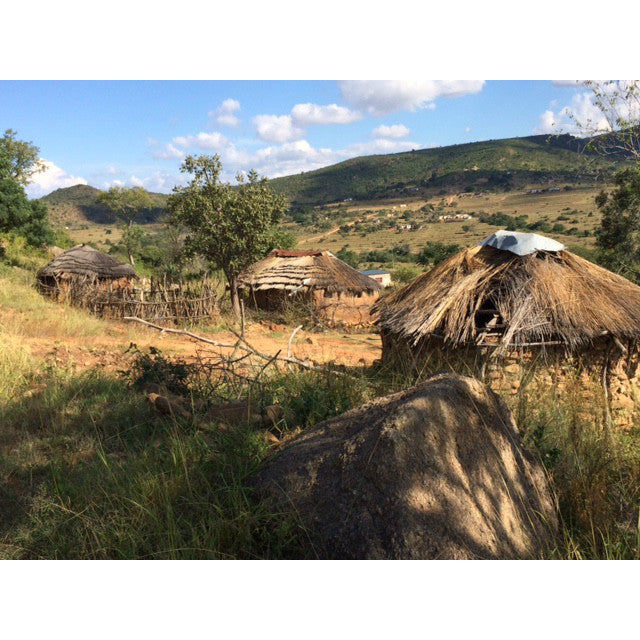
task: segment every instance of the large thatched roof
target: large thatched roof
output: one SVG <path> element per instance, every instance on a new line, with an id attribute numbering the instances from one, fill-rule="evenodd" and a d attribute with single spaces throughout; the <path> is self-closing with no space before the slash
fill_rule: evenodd
<path id="1" fill-rule="evenodd" d="M 73 276 L 86 276 L 104 279 L 137 278 L 135 271 L 131 265 L 124 263 L 85 244 L 80 244 L 62 253 L 38 272 L 38 278 L 52 277 L 57 278 L 67 278 Z"/>
<path id="2" fill-rule="evenodd" d="M 251 266 L 240 278 L 240 286 L 256 291 L 274 289 L 292 291 L 304 291 L 312 289 L 321 289 L 330 292 L 348 292 L 355 293 L 380 291 L 381 286 L 378 282 L 362 274 L 327 251 L 296 251 L 274 250 L 268 256 Z"/>
<path id="3" fill-rule="evenodd" d="M 379 301 L 374 307 L 381 329 L 415 346 L 423 339 L 434 337 L 453 347 L 471 344 L 496 344 L 500 349 L 515 345 L 564 344 L 571 350 L 586 345 L 596 338 L 608 335 L 618 338 L 640 339 L 640 288 L 626 279 L 565 250 L 555 251 L 535 250 L 525 256 L 487 246 L 478 246 L 463 251 L 449 258 L 405 287 Z"/>

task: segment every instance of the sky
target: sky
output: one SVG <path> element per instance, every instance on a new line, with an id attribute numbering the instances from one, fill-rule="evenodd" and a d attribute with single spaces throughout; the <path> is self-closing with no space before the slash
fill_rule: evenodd
<path id="1" fill-rule="evenodd" d="M 84 183 L 104 190 L 112 186 L 142 186 L 150 191 L 166 193 L 189 179 L 179 168 L 186 154 L 219 154 L 223 167 L 223 179 L 234 183 L 236 174 L 254 169 L 261 175 L 271 178 L 313 170 L 358 156 L 389 153 L 493 139 L 575 130 L 567 113 L 572 112 L 584 119 L 594 111 L 588 90 L 574 80 L 560 81 L 526 80 L 397 80 L 252 80 L 148 81 L 0 80 L 0 130 L 14 129 L 20 139 L 35 143 L 48 170 L 36 175 L 26 192 L 32 197 L 41 197 L 58 188 Z"/>

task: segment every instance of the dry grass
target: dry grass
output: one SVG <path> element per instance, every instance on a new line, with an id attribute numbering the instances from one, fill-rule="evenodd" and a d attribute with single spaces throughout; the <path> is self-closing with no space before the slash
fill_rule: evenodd
<path id="1" fill-rule="evenodd" d="M 361 235 L 353 232 L 345 235 L 302 228 L 297 225 L 288 225 L 287 229 L 297 234 L 300 249 L 326 249 L 335 252 L 348 243 L 350 251 L 363 252 L 373 249 L 387 249 L 399 244 L 409 243 L 413 251 L 417 251 L 428 242 L 456 243 L 462 246 L 473 246 L 496 230 L 495 226 L 478 222 L 477 215 L 480 211 L 489 214 L 501 212 L 514 216 L 528 215 L 528 222 L 537 222 L 545 219 L 552 223 L 557 221 L 558 216 L 568 216 L 571 220 L 563 222 L 566 227 L 575 226 L 581 231 L 594 231 L 599 224 L 600 216 L 594 201 L 600 188 L 587 187 L 564 191 L 530 195 L 524 192 L 485 194 L 475 198 L 472 194 L 461 194 L 449 199 L 449 204 L 441 197 L 415 201 L 405 199 L 394 202 L 374 202 L 352 206 L 337 206 L 326 211 L 330 218 L 338 214 L 349 220 L 368 217 L 368 212 L 376 212 L 376 216 L 389 221 L 389 226 L 400 222 L 400 215 L 406 211 L 417 211 L 427 203 L 437 207 L 445 201 L 444 213 L 457 213 L 476 214 L 476 219 L 459 223 L 439 223 L 427 224 L 417 231 L 400 231 L 385 229 Z M 554 238 L 571 247 L 593 248 L 595 238 L 553 233 Z M 408 204 L 406 209 L 391 208 L 402 203 Z M 391 213 L 391 217 L 386 217 L 386 212 Z"/>
<path id="2" fill-rule="evenodd" d="M 445 345 L 458 346 L 475 343 L 485 329 L 476 316 L 480 310 L 495 311 L 504 330 L 500 331 L 500 345 L 506 345 L 561 341 L 572 350 L 590 344 L 593 340 L 606 334 L 622 339 L 637 339 L 640 335 L 640 288 L 625 279 L 567 251 L 555 253 L 542 252 L 521 256 L 487 247 L 475 247 L 463 251 L 444 261 L 406 287 L 385 297 L 374 308 L 379 314 L 381 329 L 413 344 L 435 335 L 439 336 Z"/>

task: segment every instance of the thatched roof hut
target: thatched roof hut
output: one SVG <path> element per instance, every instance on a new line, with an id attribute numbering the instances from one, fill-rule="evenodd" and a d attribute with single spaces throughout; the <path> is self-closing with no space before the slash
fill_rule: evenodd
<path id="1" fill-rule="evenodd" d="M 624 410 L 628 418 L 634 410 L 634 387 L 640 383 L 638 374 L 640 327 L 640 287 L 623 278 L 568 251 L 560 244 L 541 236 L 500 232 L 478 246 L 464 250 L 444 261 L 403 288 L 382 299 L 374 306 L 383 344 L 383 360 L 393 366 L 408 365 L 426 370 L 445 368 L 491 378 L 491 384 L 497 390 L 516 393 L 530 365 L 535 365 L 540 378 L 559 386 L 571 371 L 594 377 L 605 390 L 605 396 L 612 400 L 612 408 Z"/>
<path id="2" fill-rule="evenodd" d="M 274 250 L 261 260 L 250 267 L 240 278 L 241 286 L 254 291 L 266 290 L 305 291 L 313 289 L 319 289 L 333 293 L 348 292 L 352 294 L 377 292 L 382 288 L 376 281 L 362 274 L 338 258 L 328 251 L 304 251 Z"/>
<path id="3" fill-rule="evenodd" d="M 253 265 L 239 277 L 240 288 L 248 292 L 250 298 L 257 307 L 270 310 L 281 307 L 292 300 L 307 300 L 315 310 L 337 322 L 362 324 L 370 322 L 369 311 L 371 306 L 378 298 L 381 285 L 371 278 L 362 274 L 327 251 L 302 251 L 274 250 L 267 256 Z"/>
<path id="4" fill-rule="evenodd" d="M 98 280 L 118 280 L 122 278 L 137 278 L 135 271 L 131 265 L 122 262 L 85 244 L 80 244 L 60 254 L 38 272 L 38 280 L 53 278 L 57 280 L 61 280 L 80 277 Z"/>
<path id="5" fill-rule="evenodd" d="M 81 244 L 63 252 L 38 272 L 37 277 L 39 289 L 44 294 L 60 301 L 67 300 L 75 304 L 85 305 L 88 300 L 94 299 L 97 291 L 122 292 L 132 289 L 137 276 L 132 266 L 122 262 L 85 244 Z"/>
<path id="6" fill-rule="evenodd" d="M 414 345 L 427 338 L 439 338 L 445 346 L 480 345 L 491 343 L 502 348 L 561 344 L 571 351 L 587 346 L 595 339 L 607 335 L 621 339 L 640 339 L 640 288 L 626 279 L 566 250 L 533 249 L 522 255 L 508 249 L 499 249 L 489 244 L 490 238 L 481 245 L 461 251 L 417 278 L 407 286 L 381 300 L 376 306 L 379 317 L 377 322 L 383 331 L 392 333 Z M 537 234 L 517 234 L 523 236 L 533 236 Z"/>

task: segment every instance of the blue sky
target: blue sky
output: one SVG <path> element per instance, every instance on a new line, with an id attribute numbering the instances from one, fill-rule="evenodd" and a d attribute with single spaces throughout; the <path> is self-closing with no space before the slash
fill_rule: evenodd
<path id="1" fill-rule="evenodd" d="M 224 81 L 0 81 L 0 129 L 14 128 L 20 138 L 37 144 L 48 168 L 28 189 L 30 197 L 38 197 L 58 188 L 83 182 L 102 189 L 115 185 L 140 185 L 152 191 L 167 192 L 186 179 L 178 170 L 185 154 L 220 154 L 226 179 L 233 182 L 236 173 L 253 168 L 269 178 L 311 170 L 357 156 L 541 133 L 572 128 L 566 110 L 584 114 L 591 108 L 586 89 L 572 81 L 388 81 Z"/>

